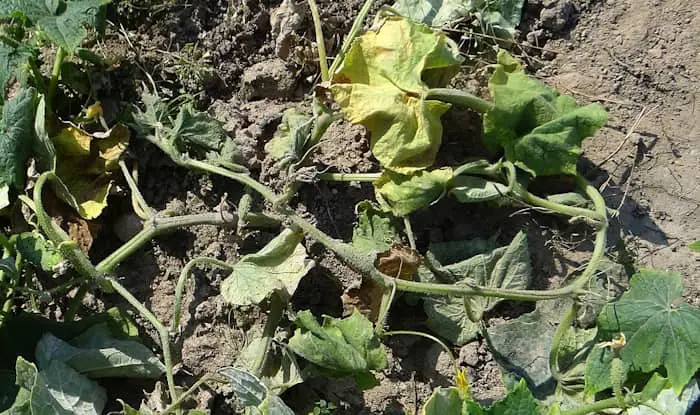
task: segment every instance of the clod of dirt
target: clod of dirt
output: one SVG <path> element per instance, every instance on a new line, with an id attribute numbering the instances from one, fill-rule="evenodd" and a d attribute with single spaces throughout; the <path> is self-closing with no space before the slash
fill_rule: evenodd
<path id="1" fill-rule="evenodd" d="M 542 3 L 544 7 L 540 13 L 541 26 L 554 32 L 558 32 L 566 28 L 571 21 L 575 11 L 574 7 L 571 0 L 547 0 Z"/>
<path id="2" fill-rule="evenodd" d="M 459 364 L 463 363 L 467 365 L 472 367 L 476 367 L 480 362 L 479 351 L 479 343 L 475 341 L 465 345 L 460 349 L 459 354 Z"/>
<path id="3" fill-rule="evenodd" d="M 247 100 L 266 98 L 288 98 L 293 94 L 296 88 L 296 82 L 295 75 L 287 67 L 285 62 L 281 59 L 276 58 L 258 63 L 246 69 L 242 76 L 240 93 L 243 98 Z"/>
<path id="4" fill-rule="evenodd" d="M 449 383 L 449 380 L 454 374 L 455 369 L 452 360 L 445 350 L 438 344 L 434 344 L 426 351 L 423 363 L 422 374 L 426 380 L 427 379 L 436 384 L 440 384 Z"/>
<path id="5" fill-rule="evenodd" d="M 295 32 L 303 27 L 305 16 L 306 7 L 304 1 L 298 4 L 293 0 L 283 0 L 280 6 L 270 13 L 270 24 L 272 28 L 272 33 L 275 40 L 275 55 L 282 59 L 287 59 L 291 51 L 295 44 L 296 37 Z"/>

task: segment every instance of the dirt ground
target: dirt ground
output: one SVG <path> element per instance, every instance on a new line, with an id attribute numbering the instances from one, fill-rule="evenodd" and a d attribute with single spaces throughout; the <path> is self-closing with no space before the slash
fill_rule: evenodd
<path id="1" fill-rule="evenodd" d="M 611 250 L 622 240 L 636 265 L 679 271 L 685 277 L 688 300 L 700 306 L 700 256 L 691 252 L 686 245 L 700 237 L 700 117 L 695 109 L 700 106 L 700 3 L 684 0 L 529 0 L 514 50 L 526 60 L 537 77 L 582 102 L 599 102 L 611 112 L 608 125 L 586 143 L 582 170 L 602 191 L 610 208 L 620 211 L 608 243 Z M 278 185 L 279 176 L 264 159 L 263 145 L 271 138 L 284 109 L 301 105 L 313 82 L 312 30 L 305 4 L 301 4 L 298 18 L 281 28 L 276 22 L 277 1 L 261 0 L 186 2 L 119 1 L 107 39 L 110 51 L 124 59 L 123 69 L 145 80 L 141 68 L 150 73 L 165 95 L 194 94 L 199 104 L 221 120 L 246 150 L 250 168 L 270 185 Z M 434 386 L 449 385 L 452 368 L 447 355 L 424 338 L 389 338 L 390 368 L 380 375 L 379 387 L 361 393 L 351 382 L 315 380 L 293 388 L 283 396 L 300 414 L 322 399 L 334 403 L 342 414 L 397 414 L 419 408 Z M 201 226 L 157 239 L 152 248 L 135 255 L 119 269 L 125 285 L 161 318 L 169 322 L 175 282 L 183 265 L 194 256 L 210 256 L 229 261 L 263 246 L 274 234 L 258 231 L 239 237 L 234 230 Z M 232 364 L 246 340 L 246 332 L 265 320 L 260 310 L 227 307 L 219 296 L 219 285 L 225 274 L 198 271 L 186 294 L 183 329 L 178 339 L 182 351 L 178 381 L 189 384 L 198 376 Z M 214 209 L 223 197 L 235 202 L 241 195 L 240 185 L 205 177 L 177 168 L 151 147 L 138 143 L 132 154 L 137 154 L 145 197 L 152 206 L 188 213 Z M 350 239 L 355 218 L 352 205 L 373 195 L 370 186 L 309 185 L 301 191 L 296 208 L 334 237 Z M 319 264 L 302 282 L 292 307 L 338 316 L 342 311 L 340 293 L 360 277 L 309 240 L 307 246 Z M 416 234 L 420 248 L 428 243 L 502 231 L 504 242 L 517 230 L 499 229 L 499 224 L 510 212 L 486 222 L 478 219 L 487 211 L 447 202 L 435 216 L 417 215 Z M 348 172 L 377 171 L 363 129 L 342 124 L 332 127 L 316 158 L 317 165 Z M 499 367 L 480 340 L 454 350 L 462 366 L 467 367 L 475 398 L 487 401 L 499 398 L 505 392 Z M 333 52 L 347 31 L 362 1 L 319 1 L 329 48 Z M 552 285 L 566 270 L 547 257 L 563 253 L 545 243 L 552 234 L 530 237 L 541 248 L 533 257 L 540 286 Z M 479 133 L 467 115 L 452 111 L 446 115 L 445 145 L 456 145 Z M 391 327 L 424 329 L 422 309 L 400 299 L 390 318 Z M 120 227 L 129 222 L 127 198 L 107 213 Z M 199 398 L 223 414 L 227 396 L 203 393 Z M 533 308 L 514 304 L 499 308 L 499 318 L 508 318 Z M 116 236 L 106 231 L 93 257 L 117 245 Z M 542 217 L 516 218 L 517 225 L 537 227 Z M 558 222 L 563 238 L 572 238 L 576 231 Z M 131 392 L 136 405 L 142 390 L 153 386 L 136 385 Z M 587 257 L 570 253 L 574 267 Z M 91 307 L 114 298 L 91 298 Z M 458 216 L 462 218 L 446 224 L 441 218 Z"/>

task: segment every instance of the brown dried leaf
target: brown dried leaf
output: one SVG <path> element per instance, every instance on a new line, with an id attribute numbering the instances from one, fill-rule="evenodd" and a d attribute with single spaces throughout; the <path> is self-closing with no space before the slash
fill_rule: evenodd
<path id="1" fill-rule="evenodd" d="M 378 254 L 374 264 L 376 268 L 383 273 L 389 276 L 405 280 L 412 280 L 421 261 L 420 255 L 414 249 L 398 244 L 394 243 L 388 251 Z"/>

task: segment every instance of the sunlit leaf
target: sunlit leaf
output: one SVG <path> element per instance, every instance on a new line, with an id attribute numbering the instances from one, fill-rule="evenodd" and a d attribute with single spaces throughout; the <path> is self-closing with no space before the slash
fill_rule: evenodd
<path id="1" fill-rule="evenodd" d="M 681 274 L 648 269 L 640 271 L 632 277 L 629 290 L 618 300 L 605 306 L 600 314 L 598 324 L 603 339 L 610 339 L 620 333 L 624 333 L 627 343 L 620 353 L 621 359 L 635 370 L 650 372 L 660 367 L 665 367 L 670 381 L 676 394 L 680 394 L 687 383 L 700 367 L 700 309 L 687 304 L 682 297 L 683 290 Z"/>
<path id="2" fill-rule="evenodd" d="M 307 141 L 309 140 L 313 123 L 312 118 L 300 111 L 294 108 L 290 108 L 283 113 L 282 120 L 273 137 L 269 142 L 265 144 L 265 152 L 278 162 L 299 160 L 303 157 L 306 150 Z"/>
<path id="3" fill-rule="evenodd" d="M 24 45 L 12 46 L 0 40 L 0 104 L 1 106 L 7 97 L 6 91 L 9 83 L 14 80 L 23 81 L 26 79 L 28 73 L 27 66 L 29 62 L 36 58 L 37 53 L 35 49 L 30 48 Z"/>
<path id="4" fill-rule="evenodd" d="M 355 40 L 347 54 L 339 71 L 333 75 L 330 91 L 346 118 L 353 123 L 360 123 L 369 129 L 371 137 L 371 150 L 383 167 L 405 175 L 429 167 L 433 162 L 441 142 L 442 130 L 440 118 L 450 107 L 446 103 L 424 99 L 423 94 L 428 88 L 444 86 L 458 70 L 461 60 L 454 45 L 441 33 L 434 32 L 426 26 L 394 16 L 385 19 L 377 31 L 370 31 Z"/>
<path id="5" fill-rule="evenodd" d="M 299 282 L 314 265 L 313 261 L 307 258 L 306 251 L 301 243 L 304 234 L 286 229 L 257 253 L 244 256 L 234 266 L 230 275 L 222 282 L 221 287 L 222 296 L 227 302 L 237 305 L 249 305 L 258 304 L 274 292 L 282 294 L 285 298 L 289 298 L 295 291 Z"/>
<path id="6" fill-rule="evenodd" d="M 384 171 L 375 184 L 376 191 L 387 204 L 390 211 L 397 216 L 405 216 L 412 212 L 426 207 L 437 201 L 445 194 L 447 185 L 452 178 L 452 171 L 449 167 L 430 171 L 421 171 L 411 175 L 402 175 L 388 171 Z"/>
<path id="7" fill-rule="evenodd" d="M 607 122 L 607 112 L 598 104 L 591 104 L 580 108 L 572 97 L 560 94 L 542 83 L 527 76 L 519 65 L 513 64 L 513 59 L 506 52 L 500 51 L 498 57 L 498 64 L 489 82 L 489 89 L 494 101 L 494 108 L 484 116 L 484 142 L 493 150 L 504 148 L 506 159 L 535 176 L 541 176 L 565 174 L 576 175 L 576 165 L 581 153 L 580 143 L 584 138 L 594 135 L 596 131 Z"/>
<path id="8" fill-rule="evenodd" d="M 2 108 L 2 119 L 0 119 L 0 187 L 5 189 L 0 191 L 5 196 L 0 196 L 0 210 L 10 204 L 9 193 L 11 189 L 18 191 L 24 190 L 26 170 L 26 162 L 30 152 L 34 133 L 33 128 L 36 99 L 36 92 L 33 87 L 19 90 L 21 91 Z"/>

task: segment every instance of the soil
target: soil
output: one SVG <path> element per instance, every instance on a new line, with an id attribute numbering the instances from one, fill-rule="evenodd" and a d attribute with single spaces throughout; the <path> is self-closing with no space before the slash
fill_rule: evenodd
<path id="1" fill-rule="evenodd" d="M 700 256 L 691 252 L 686 245 L 700 237 L 700 118 L 695 109 L 700 106 L 700 3 L 677 0 L 529 0 L 513 51 L 520 54 L 536 77 L 584 102 L 599 102 L 609 110 L 610 120 L 595 138 L 586 141 L 582 171 L 602 191 L 609 207 L 620 212 L 609 240 L 611 251 L 622 241 L 636 265 L 678 271 L 685 277 L 686 299 L 700 306 Z M 117 2 L 110 19 L 124 28 L 132 47 L 114 30 L 108 31 L 106 44 L 123 59 L 122 69 L 134 79 L 147 81 L 146 70 L 165 95 L 193 94 L 201 108 L 208 108 L 245 147 L 249 168 L 269 185 L 280 188 L 280 174 L 265 158 L 263 148 L 278 126 L 284 108 L 302 108 L 317 72 L 311 53 L 313 32 L 306 6 L 280 12 L 279 1 L 263 0 L 189 2 L 134 0 Z M 398 414 L 418 410 L 433 388 L 450 384 L 454 369 L 446 353 L 429 340 L 398 335 L 387 340 L 390 367 L 380 374 L 378 387 L 362 392 L 351 381 L 316 379 L 287 391 L 284 396 L 297 413 L 307 413 L 318 400 L 332 402 L 342 414 Z M 584 262 L 591 247 L 580 227 L 532 213 L 517 215 L 445 201 L 429 213 L 419 213 L 413 218 L 419 250 L 434 242 L 497 234 L 499 242 L 507 242 L 521 227 L 530 230 L 537 289 L 556 285 L 567 272 Z M 257 308 L 233 308 L 222 302 L 218 287 L 225 274 L 217 271 L 196 271 L 185 296 L 182 330 L 177 337 L 178 383 L 189 385 L 199 376 L 232 364 L 247 340 L 246 332 L 265 321 L 265 313 Z M 208 256 L 234 263 L 240 255 L 258 250 L 275 234 L 258 230 L 240 235 L 233 229 L 199 226 L 157 238 L 148 249 L 140 250 L 118 269 L 124 284 L 163 321 L 170 322 L 175 282 L 184 264 L 193 257 Z M 135 143 L 132 152 L 138 162 L 143 192 L 148 203 L 156 209 L 168 208 L 183 213 L 211 211 L 223 202 L 235 206 L 243 190 L 233 182 L 210 178 L 177 167 L 146 143 Z M 320 183 L 305 185 L 294 202 L 296 209 L 333 237 L 349 240 L 355 222 L 354 204 L 373 197 L 371 186 Z M 359 283 L 361 277 L 310 239 L 305 246 L 318 265 L 303 279 L 291 309 L 340 316 L 342 291 Z M 344 172 L 376 172 L 364 129 L 339 122 L 331 128 L 312 159 L 318 168 Z M 461 367 L 467 368 L 474 398 L 487 402 L 500 398 L 505 392 L 501 372 L 482 339 L 453 350 Z M 330 52 L 335 51 L 363 2 L 358 0 L 318 2 Z M 469 112 L 453 110 L 445 116 L 444 163 L 460 162 L 464 143 L 474 142 L 479 133 Z M 107 222 L 118 223 L 119 232 L 103 231 L 90 254 L 97 260 L 119 244 L 119 236 L 131 219 L 127 197 L 116 197 L 107 214 Z M 400 297 L 387 322 L 391 328 L 425 330 L 423 309 Z M 531 305 L 509 303 L 497 309 L 494 318 L 509 319 L 532 309 Z M 224 404 L 231 396 L 205 395 L 214 413 L 227 413 Z M 130 389 L 134 407 L 152 386 L 137 385 Z M 91 297 L 87 307 L 93 309 L 115 297 Z M 479 86 L 468 73 L 458 78 L 467 88 Z M 156 349 L 155 334 L 144 321 L 138 321 Z"/>

